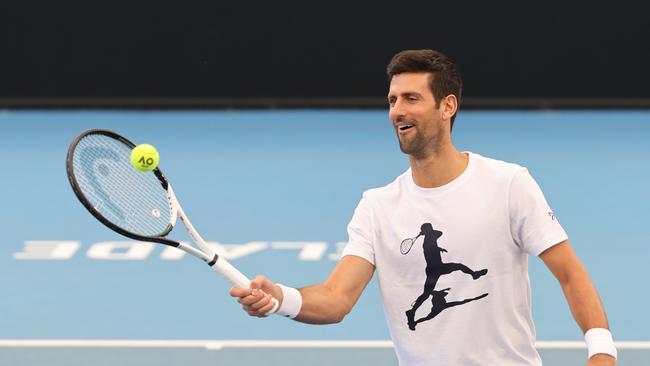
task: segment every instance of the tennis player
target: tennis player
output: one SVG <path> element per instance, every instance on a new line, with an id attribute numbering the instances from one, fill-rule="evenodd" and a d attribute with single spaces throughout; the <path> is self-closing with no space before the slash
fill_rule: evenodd
<path id="1" fill-rule="evenodd" d="M 250 315 L 261 317 L 272 309 L 271 295 L 281 302 L 278 313 L 304 323 L 323 324 L 340 322 L 351 310 L 376 270 L 390 333 L 401 365 L 488 365 L 492 366 L 541 365 L 541 359 L 535 348 L 535 331 L 531 314 L 531 300 L 527 256 L 539 256 L 559 281 L 576 322 L 585 334 L 588 350 L 587 366 L 616 365 L 616 352 L 603 306 L 593 284 L 567 239 L 567 235 L 550 208 L 540 188 L 525 168 L 518 165 L 488 158 L 472 152 L 460 152 L 453 146 L 451 134 L 461 97 L 462 83 L 458 68 L 448 57 L 434 50 L 400 51 L 386 67 L 390 84 L 388 93 L 389 115 L 402 151 L 408 155 L 410 168 L 385 187 L 369 190 L 364 193 L 348 226 L 349 241 L 338 264 L 324 283 L 298 289 L 275 283 L 260 275 L 253 280 L 250 288 L 233 288 L 230 292 Z M 400 252 L 400 243 L 420 233 L 407 255 Z M 430 300 L 431 307 L 423 305 Z"/>

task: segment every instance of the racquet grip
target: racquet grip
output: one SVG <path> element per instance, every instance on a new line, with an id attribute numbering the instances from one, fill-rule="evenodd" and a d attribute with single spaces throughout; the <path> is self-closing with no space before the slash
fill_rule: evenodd
<path id="1" fill-rule="evenodd" d="M 212 267 L 214 271 L 215 271 L 230 282 L 234 286 L 244 288 L 250 288 L 250 280 L 243 274 L 223 258 L 219 257 L 215 263 Z M 265 315 L 268 315 L 276 312 L 280 305 L 278 300 L 274 298 L 271 299 L 274 305 L 273 308 Z"/>
<path id="2" fill-rule="evenodd" d="M 243 274 L 223 258 L 219 257 L 218 259 L 212 267 L 214 270 L 236 287 L 248 288 L 250 285 L 250 280 Z"/>

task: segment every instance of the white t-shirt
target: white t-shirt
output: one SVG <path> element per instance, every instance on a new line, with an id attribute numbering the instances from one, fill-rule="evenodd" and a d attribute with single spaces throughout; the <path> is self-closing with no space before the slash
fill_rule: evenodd
<path id="1" fill-rule="evenodd" d="M 468 167 L 459 177 L 442 187 L 426 189 L 416 186 L 409 169 L 388 186 L 365 191 L 348 227 L 349 241 L 342 254 L 363 257 L 376 267 L 386 318 L 400 364 L 406 366 L 541 365 L 541 360 L 535 348 L 535 329 L 532 321 L 530 286 L 528 275 L 528 255 L 538 255 L 548 248 L 567 239 L 567 235 L 548 206 L 541 190 L 524 167 L 469 153 Z M 414 238 L 419 235 L 407 255 L 400 254 L 400 245 L 404 239 Z M 409 318 L 407 311 L 412 310 L 414 305 L 418 306 Z"/>

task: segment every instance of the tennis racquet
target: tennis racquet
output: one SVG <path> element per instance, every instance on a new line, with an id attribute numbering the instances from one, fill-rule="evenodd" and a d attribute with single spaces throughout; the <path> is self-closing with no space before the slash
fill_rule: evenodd
<path id="1" fill-rule="evenodd" d="M 127 237 L 138 240 L 158 243 L 178 248 L 202 260 L 234 286 L 248 288 L 251 281 L 223 258 L 212 251 L 190 222 L 178 201 L 171 186 L 159 167 L 149 172 L 139 172 L 130 163 L 131 151 L 136 145 L 127 139 L 112 131 L 97 129 L 92 129 L 82 133 L 74 139 L 68 150 L 66 165 L 68 178 L 76 196 L 91 214 L 109 228 Z M 180 219 L 197 247 L 166 238 Z M 275 305 L 271 313 L 278 309 L 278 301 L 273 299 Z"/>
<path id="2" fill-rule="evenodd" d="M 422 235 L 420 234 L 414 238 L 408 238 L 403 240 L 400 245 L 400 250 L 401 254 L 405 255 L 408 254 L 416 240 Z"/>

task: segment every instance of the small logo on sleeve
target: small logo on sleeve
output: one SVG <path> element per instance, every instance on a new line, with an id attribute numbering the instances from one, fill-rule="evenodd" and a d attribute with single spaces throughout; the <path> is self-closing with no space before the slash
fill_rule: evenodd
<path id="1" fill-rule="evenodd" d="M 553 212 L 548 212 L 549 217 L 554 221 L 556 220 L 555 216 Z"/>

